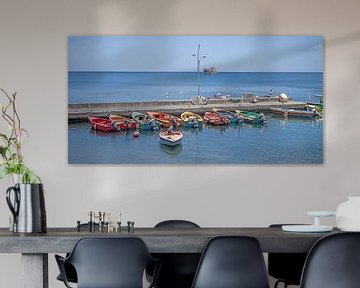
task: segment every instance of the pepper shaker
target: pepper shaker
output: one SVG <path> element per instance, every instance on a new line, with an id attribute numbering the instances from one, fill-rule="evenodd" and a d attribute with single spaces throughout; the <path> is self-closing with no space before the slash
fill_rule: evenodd
<path id="1" fill-rule="evenodd" d="M 92 232 L 93 216 L 93 212 L 90 211 L 88 214 L 89 216 L 88 227 L 89 225 L 89 232 Z"/>
<path id="2" fill-rule="evenodd" d="M 80 232 L 80 225 L 81 221 L 77 221 L 77 232 Z"/>

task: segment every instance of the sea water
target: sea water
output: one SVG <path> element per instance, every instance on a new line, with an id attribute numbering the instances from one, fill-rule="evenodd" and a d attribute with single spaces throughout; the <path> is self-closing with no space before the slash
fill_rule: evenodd
<path id="1" fill-rule="evenodd" d="M 187 100 L 196 95 L 198 87 L 197 74 L 192 72 L 68 72 L 68 103 L 105 103 L 138 101 Z M 275 96 L 283 92 L 297 101 L 308 101 L 308 94 L 323 94 L 323 73 L 295 73 L 231 72 L 223 73 L 212 75 L 205 75 L 201 74 L 200 81 L 200 94 L 206 97 L 212 96 L 216 93 L 222 93 L 230 95 L 232 97 L 240 97 L 245 93 L 252 93 L 259 96 L 268 95 L 270 88 Z"/>
<path id="2" fill-rule="evenodd" d="M 182 144 L 172 147 L 161 144 L 158 131 L 141 131 L 138 138 L 132 136 L 132 131 L 126 132 L 108 132 L 94 131 L 88 123 L 69 124 L 68 136 L 69 142 L 69 163 L 74 164 L 319 164 L 323 163 L 323 137 L 322 128 L 324 123 L 320 120 L 286 120 L 269 115 L 269 125 L 261 127 L 244 124 L 218 127 L 205 126 L 201 129 L 187 128 L 182 128 L 183 136 Z"/>
<path id="3" fill-rule="evenodd" d="M 259 127 L 245 124 L 216 127 L 204 125 L 203 129 L 182 129 L 183 137 L 182 144 L 175 147 L 169 147 L 160 143 L 159 132 L 141 131 L 138 138 L 133 137 L 132 132 L 107 132 L 94 131 L 88 122 L 68 125 L 68 163 L 73 164 L 323 164 L 323 120 L 286 119 L 268 114 L 268 125 Z M 197 94 L 197 82 L 196 73 L 110 72 L 69 72 L 69 103 L 91 103 L 164 100 L 187 99 Z M 228 94 L 234 97 L 239 97 L 244 93 L 253 93 L 260 96 L 268 93 L 271 88 L 274 95 L 284 92 L 297 101 L 308 101 L 308 94 L 322 94 L 323 80 L 323 73 L 219 73 L 212 76 L 201 76 L 201 95 L 211 96 L 218 92 Z"/>

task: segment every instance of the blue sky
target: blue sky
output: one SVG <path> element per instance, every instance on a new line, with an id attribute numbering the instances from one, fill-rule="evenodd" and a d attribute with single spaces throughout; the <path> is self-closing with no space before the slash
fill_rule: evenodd
<path id="1" fill-rule="evenodd" d="M 319 36 L 68 36 L 68 71 L 187 71 L 196 71 L 196 59 L 191 54 L 196 54 L 198 45 L 201 44 L 200 56 L 207 56 L 201 60 L 201 69 L 213 66 L 220 72 L 323 72 L 323 38 Z"/>

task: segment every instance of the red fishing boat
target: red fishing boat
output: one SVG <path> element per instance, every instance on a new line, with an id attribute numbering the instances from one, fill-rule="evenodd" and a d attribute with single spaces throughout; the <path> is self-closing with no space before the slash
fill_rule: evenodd
<path id="1" fill-rule="evenodd" d="M 92 116 L 88 117 L 88 120 L 91 124 L 93 129 L 107 132 L 115 131 L 114 127 L 112 125 L 110 120 L 108 119 L 97 117 L 90 117 Z"/>
<path id="2" fill-rule="evenodd" d="M 183 125 L 183 122 L 181 118 L 173 115 L 161 112 L 152 112 L 150 111 L 146 113 L 151 117 L 155 119 L 159 122 L 160 122 L 162 127 L 168 127 L 172 126 L 175 127 L 179 127 Z"/>
<path id="3" fill-rule="evenodd" d="M 115 122 L 116 126 L 121 130 L 137 129 L 137 122 L 132 119 L 125 117 L 112 114 L 109 117 L 110 121 Z"/>
<path id="4" fill-rule="evenodd" d="M 231 121 L 227 118 L 217 113 L 211 112 L 205 112 L 204 119 L 205 123 L 213 125 L 228 125 L 230 122 Z"/>

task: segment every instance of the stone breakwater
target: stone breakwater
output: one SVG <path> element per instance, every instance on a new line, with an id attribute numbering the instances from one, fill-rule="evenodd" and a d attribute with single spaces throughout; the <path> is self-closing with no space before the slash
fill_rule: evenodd
<path id="1" fill-rule="evenodd" d="M 256 103 L 252 103 L 254 99 L 235 98 L 221 99 L 207 99 L 205 104 L 194 104 L 194 102 L 190 100 L 177 100 L 159 101 L 137 102 L 98 103 L 68 104 L 68 122 L 79 122 L 86 121 L 88 116 L 107 117 L 111 114 L 116 114 L 131 117 L 131 113 L 134 111 L 146 113 L 148 111 L 157 111 L 171 114 L 178 115 L 185 111 L 189 111 L 202 114 L 215 108 L 226 110 L 244 110 L 260 112 L 267 112 L 271 108 L 276 108 L 281 107 L 303 109 L 307 103 L 291 101 L 291 99 L 287 102 L 279 102 L 277 97 L 258 97 Z"/>

